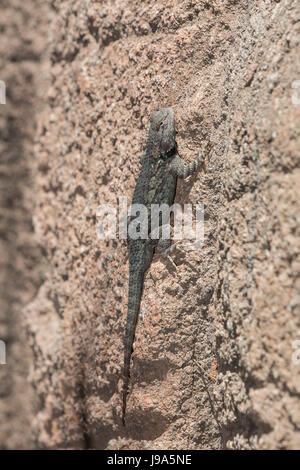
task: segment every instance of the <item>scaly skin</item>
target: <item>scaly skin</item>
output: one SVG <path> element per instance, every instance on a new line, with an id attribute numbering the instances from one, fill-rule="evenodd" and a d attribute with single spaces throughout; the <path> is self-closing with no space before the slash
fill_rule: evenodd
<path id="1" fill-rule="evenodd" d="M 151 263 L 155 250 L 161 252 L 160 246 L 166 248 L 170 245 L 168 240 L 150 240 L 150 233 L 156 227 L 151 227 L 150 220 L 151 204 L 173 204 L 176 190 L 177 177 L 184 178 L 195 172 L 202 161 L 202 156 L 190 164 L 185 166 L 177 152 L 175 137 L 174 113 L 172 108 L 166 108 L 152 114 L 150 122 L 150 127 L 147 141 L 146 150 L 141 159 L 142 167 L 134 192 L 132 204 L 142 204 L 148 208 L 148 238 L 133 239 L 128 235 L 129 245 L 129 287 L 127 320 L 124 338 L 124 359 L 122 421 L 125 426 L 126 405 L 130 374 L 130 364 L 137 321 L 139 313 L 145 273 Z M 135 216 L 131 215 L 130 221 L 134 220 Z"/>

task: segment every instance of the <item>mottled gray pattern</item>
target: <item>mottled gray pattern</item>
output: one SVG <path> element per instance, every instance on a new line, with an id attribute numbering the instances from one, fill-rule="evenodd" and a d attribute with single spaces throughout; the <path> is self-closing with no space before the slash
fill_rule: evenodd
<path id="1" fill-rule="evenodd" d="M 150 122 L 150 127 L 147 141 L 146 150 L 141 159 L 142 167 L 134 192 L 132 203 L 145 205 L 149 211 L 148 224 L 148 236 L 155 227 L 151 227 L 150 220 L 150 210 L 152 204 L 164 204 L 172 205 L 175 197 L 177 177 L 184 178 L 188 176 L 197 169 L 202 160 L 202 156 L 190 164 L 185 166 L 177 152 L 175 137 L 174 112 L 172 108 L 166 108 L 152 114 Z M 129 281 L 128 310 L 124 341 L 124 374 L 122 420 L 125 426 L 126 403 L 130 374 L 130 365 L 137 320 L 139 312 L 145 272 L 150 266 L 155 250 L 162 252 L 162 246 L 165 250 L 170 244 L 169 240 L 134 239 L 129 237 Z M 129 223 L 135 217 L 131 216 Z"/>

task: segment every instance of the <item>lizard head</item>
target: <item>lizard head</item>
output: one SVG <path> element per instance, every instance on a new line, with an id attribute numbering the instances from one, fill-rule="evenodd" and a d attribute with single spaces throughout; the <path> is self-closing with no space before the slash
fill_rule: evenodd
<path id="1" fill-rule="evenodd" d="M 162 158 L 163 160 L 167 160 L 170 157 L 176 153 L 175 130 L 174 116 L 174 112 L 172 108 L 165 108 L 153 113 L 150 120 L 150 125 L 148 141 L 148 148 L 151 153 L 153 158 L 157 159 Z"/>

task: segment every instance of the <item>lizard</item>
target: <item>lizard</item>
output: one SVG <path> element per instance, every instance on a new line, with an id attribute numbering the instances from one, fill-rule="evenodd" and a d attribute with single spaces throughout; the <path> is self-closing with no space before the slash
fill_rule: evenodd
<path id="1" fill-rule="evenodd" d="M 141 158 L 142 167 L 136 183 L 131 205 L 142 204 L 146 206 L 149 214 L 152 204 L 166 204 L 170 207 L 174 201 L 176 190 L 177 178 L 186 178 L 198 169 L 199 165 L 203 163 L 202 155 L 186 166 L 178 153 L 175 137 L 176 133 L 173 108 L 169 107 L 155 112 L 151 115 L 148 135 L 145 151 Z M 168 257 L 168 250 L 170 246 L 170 239 L 150 238 L 154 228 L 148 223 L 148 236 L 144 238 L 140 235 L 137 239 L 130 236 L 128 229 L 129 265 L 128 311 L 124 337 L 124 357 L 122 402 L 122 422 L 125 427 L 126 404 L 130 377 L 130 364 L 137 322 L 140 309 L 145 273 L 150 266 L 155 252 Z M 128 228 L 134 217 L 131 212 L 128 221 Z M 148 214 L 149 223 L 150 219 Z"/>

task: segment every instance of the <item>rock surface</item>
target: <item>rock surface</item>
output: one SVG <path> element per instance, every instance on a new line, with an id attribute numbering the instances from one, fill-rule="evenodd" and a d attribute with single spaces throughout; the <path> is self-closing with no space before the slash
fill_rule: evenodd
<path id="1" fill-rule="evenodd" d="M 32 172 L 34 138 L 37 117 L 41 107 L 42 90 L 47 84 L 42 80 L 43 60 L 47 37 L 45 33 L 48 19 L 48 7 L 37 1 L 10 0 L 9 2 L 1 1 L 0 30 L 0 80 L 5 83 L 6 93 L 6 103 L 0 104 L 0 264 L 0 340 L 6 343 L 6 365 L 0 365 L 0 449 L 27 449 L 35 446 L 33 434 L 30 430 L 37 403 L 36 397 L 28 381 L 33 358 L 25 333 L 22 308 L 32 300 L 41 282 L 43 267 L 40 263 L 41 253 L 33 236 L 32 213 L 36 194 L 33 190 L 34 178 Z"/>
<path id="2" fill-rule="evenodd" d="M 47 92 L 47 104 L 38 122 L 35 175 L 38 187 L 33 219 L 36 235 L 45 252 L 47 266 L 39 292 L 24 311 L 29 339 L 35 358 L 32 379 L 41 402 L 33 427 L 40 448 L 154 449 L 299 449 L 299 346 L 300 188 L 299 120 L 300 116 L 299 31 L 300 8 L 297 0 L 212 1 L 169 0 L 158 2 L 53 0 L 54 19 L 50 31 L 49 70 L 52 82 Z M 177 269 L 176 273 L 156 258 L 146 277 L 142 308 L 135 339 L 126 429 L 120 420 L 123 349 L 122 341 L 126 314 L 128 275 L 127 249 L 124 240 L 99 240 L 96 233 L 98 205 L 117 205 L 120 196 L 131 198 L 139 168 L 151 111 L 170 105 L 175 109 L 178 149 L 185 163 L 193 160 L 208 141 L 214 147 L 201 172 L 178 185 L 176 203 L 205 204 L 205 240 L 201 250 L 173 254 Z"/>

